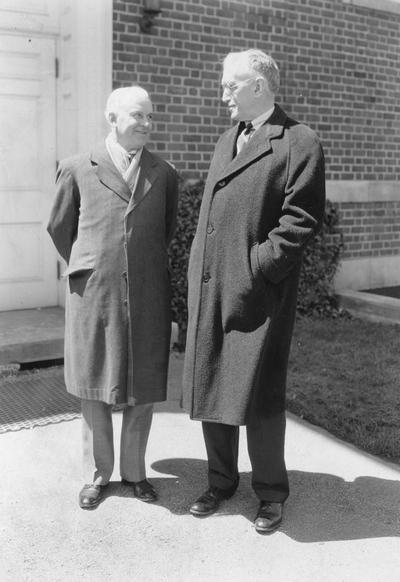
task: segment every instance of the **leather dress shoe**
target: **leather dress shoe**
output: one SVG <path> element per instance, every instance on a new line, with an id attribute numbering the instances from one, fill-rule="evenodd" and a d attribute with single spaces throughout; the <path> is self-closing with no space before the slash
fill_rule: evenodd
<path id="1" fill-rule="evenodd" d="M 258 510 L 254 523 L 255 528 L 257 532 L 262 533 L 270 533 L 276 530 L 279 526 L 282 520 L 283 508 L 283 503 L 275 502 L 271 502 L 261 501 Z"/>
<path id="2" fill-rule="evenodd" d="M 145 479 L 139 482 L 134 482 L 128 481 L 124 479 L 121 479 L 121 483 L 132 488 L 135 496 L 142 501 L 147 502 L 154 502 L 158 500 L 158 496 L 154 488 L 149 481 Z"/>
<path id="3" fill-rule="evenodd" d="M 92 484 L 85 484 L 79 494 L 79 506 L 83 509 L 90 509 L 95 507 L 99 504 L 103 497 L 103 492 L 107 485 L 104 486 Z"/>
<path id="4" fill-rule="evenodd" d="M 190 513 L 195 516 L 198 517 L 208 516 L 216 511 L 222 501 L 227 499 L 232 495 L 223 490 L 216 487 L 209 487 L 194 503 L 190 508 Z"/>

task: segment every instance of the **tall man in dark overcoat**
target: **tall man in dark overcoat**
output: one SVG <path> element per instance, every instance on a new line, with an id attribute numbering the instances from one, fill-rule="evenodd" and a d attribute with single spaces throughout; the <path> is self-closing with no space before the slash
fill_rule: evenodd
<path id="1" fill-rule="evenodd" d="M 113 472 L 114 460 L 112 405 L 123 405 L 120 453 L 120 472 L 123 483 L 132 488 L 135 496 L 144 501 L 154 501 L 158 496 L 146 477 L 145 454 L 152 418 L 153 403 L 166 399 L 167 374 L 171 325 L 170 280 L 167 249 L 175 228 L 177 204 L 177 175 L 172 166 L 145 148 L 152 127 L 153 107 L 148 94 L 141 86 L 116 89 L 107 100 L 106 115 L 111 130 L 107 138 L 90 152 L 67 159 L 60 163 L 56 179 L 57 189 L 48 229 L 57 249 L 67 264 L 65 351 L 65 375 L 67 390 L 82 399 L 85 485 L 78 496 L 81 508 L 92 508 L 98 504 Z"/>
<path id="2" fill-rule="evenodd" d="M 190 508 L 192 515 L 203 516 L 213 513 L 222 501 L 232 496 L 238 485 L 238 448 L 239 426 L 246 425 L 248 450 L 252 468 L 252 485 L 259 502 L 255 523 L 256 530 L 262 533 L 274 531 L 281 522 L 283 505 L 290 491 L 284 457 L 285 415 L 285 391 L 288 357 L 295 316 L 298 281 L 303 251 L 320 226 L 324 210 L 325 188 L 323 151 L 316 135 L 310 128 L 288 117 L 274 101 L 279 85 L 279 71 L 274 59 L 259 50 L 248 51 L 228 54 L 224 61 L 222 81 L 222 99 L 229 109 L 231 119 L 238 123 L 221 136 L 216 146 L 205 187 L 197 230 L 192 246 L 189 267 L 189 319 L 184 374 L 184 405 L 193 419 L 201 420 L 208 459 L 208 488 Z"/>

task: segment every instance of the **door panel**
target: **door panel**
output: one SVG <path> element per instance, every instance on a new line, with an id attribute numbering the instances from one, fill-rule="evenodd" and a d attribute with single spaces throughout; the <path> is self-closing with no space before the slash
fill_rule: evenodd
<path id="1" fill-rule="evenodd" d="M 57 305 L 56 255 L 45 229 L 52 201 L 56 158 L 55 52 L 55 42 L 53 38 L 39 38 L 15 35 L 0 34 L 0 256 L 0 310 L 18 309 Z"/>

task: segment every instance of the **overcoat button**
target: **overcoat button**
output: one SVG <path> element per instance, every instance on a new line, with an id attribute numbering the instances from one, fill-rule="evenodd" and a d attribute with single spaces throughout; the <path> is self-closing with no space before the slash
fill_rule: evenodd
<path id="1" fill-rule="evenodd" d="M 125 299 L 124 301 L 124 305 L 128 305 L 128 300 Z"/>
<path id="2" fill-rule="evenodd" d="M 223 187 L 226 185 L 226 181 L 222 180 L 223 181 L 220 181 L 218 185 L 222 188 Z"/>
<path id="3" fill-rule="evenodd" d="M 210 280 L 210 276 L 209 274 L 205 274 L 203 277 L 203 282 L 206 283 Z"/>
<path id="4" fill-rule="evenodd" d="M 125 270 L 122 274 L 123 277 L 126 278 L 127 278 L 127 273 Z"/>
<path id="5" fill-rule="evenodd" d="M 214 226 L 213 228 L 212 224 L 209 224 L 207 228 L 207 232 L 208 234 L 212 234 L 213 230 L 214 232 Z"/>

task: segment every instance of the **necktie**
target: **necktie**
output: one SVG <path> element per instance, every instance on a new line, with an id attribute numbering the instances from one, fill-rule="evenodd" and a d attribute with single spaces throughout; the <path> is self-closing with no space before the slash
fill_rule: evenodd
<path id="1" fill-rule="evenodd" d="M 132 193 L 135 188 L 139 170 L 139 166 L 140 156 L 136 156 L 136 153 L 130 152 L 127 157 L 130 158 L 128 167 L 123 174 L 123 178 L 127 183 Z"/>
<path id="2" fill-rule="evenodd" d="M 255 131 L 253 126 L 251 122 L 250 122 L 248 123 L 247 123 L 245 128 L 239 135 L 237 141 L 236 147 L 237 153 L 239 153 L 245 144 L 248 142 L 251 137 L 252 133 Z"/>
<path id="3" fill-rule="evenodd" d="M 244 135 L 246 136 L 251 134 L 254 129 L 254 128 L 251 122 L 247 123 L 245 128 L 243 132 Z"/>
<path id="4" fill-rule="evenodd" d="M 137 150 L 133 150 L 133 151 L 128 152 L 128 164 L 129 166 L 135 156 L 137 152 Z"/>

